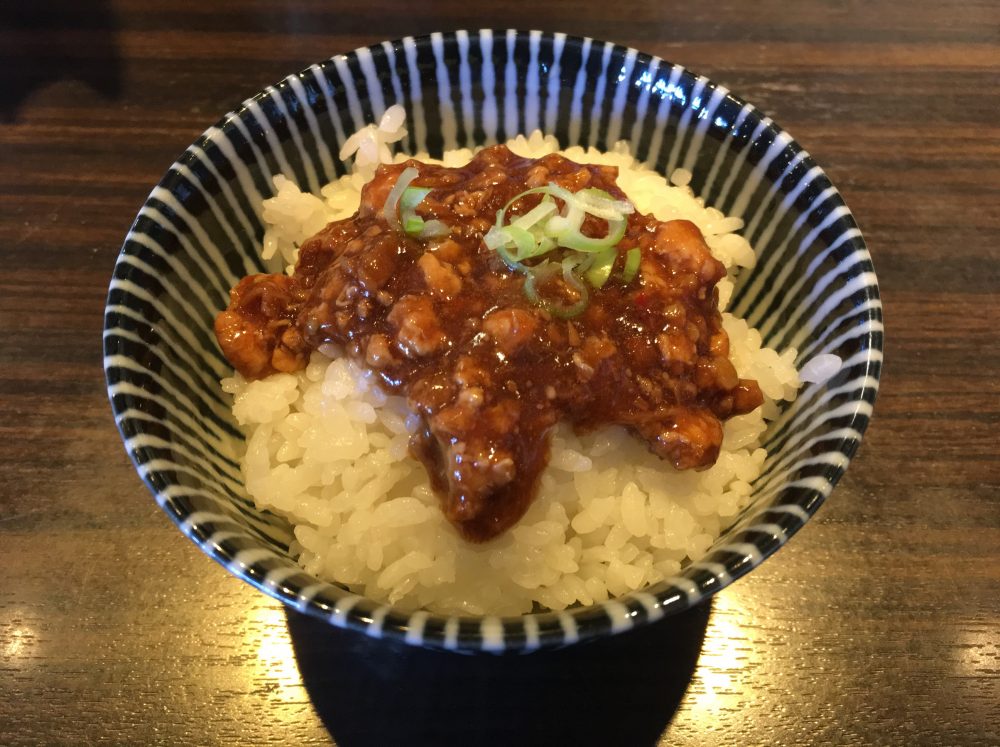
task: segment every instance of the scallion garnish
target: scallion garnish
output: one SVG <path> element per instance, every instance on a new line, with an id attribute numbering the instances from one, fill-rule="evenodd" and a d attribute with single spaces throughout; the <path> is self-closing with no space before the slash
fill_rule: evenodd
<path id="1" fill-rule="evenodd" d="M 541 220 L 557 210 L 557 205 L 547 194 L 538 205 L 526 214 L 514 220 L 511 225 L 526 229 L 530 229 Z"/>
<path id="2" fill-rule="evenodd" d="M 641 252 L 639 247 L 629 249 L 626 253 L 626 257 L 622 277 L 623 280 L 626 284 L 632 282 L 636 275 L 640 266 Z"/>
<path id="3" fill-rule="evenodd" d="M 409 235 L 414 236 L 418 235 L 425 226 L 425 221 L 420 217 L 414 214 L 411 214 L 404 217 L 402 224 L 404 232 Z"/>
<path id="4" fill-rule="evenodd" d="M 431 189 L 426 187 L 415 187 L 411 186 L 405 188 L 399 200 L 399 210 L 401 215 L 413 211 L 420 202 L 430 193 Z"/>
<path id="5" fill-rule="evenodd" d="M 399 203 L 405 191 L 413 180 L 417 178 L 419 172 L 414 167 L 408 167 L 399 174 L 396 182 L 390 191 L 383 208 L 383 216 L 391 228 L 402 233 L 403 229 L 400 219 Z"/>
<path id="6" fill-rule="evenodd" d="M 577 300 L 572 303 L 568 303 L 543 296 L 538 292 L 538 285 L 547 281 L 560 270 L 560 266 L 547 260 L 533 267 L 526 275 L 523 290 L 526 297 L 533 303 L 540 306 L 557 318 L 568 319 L 578 316 L 586 309 L 589 303 L 589 292 L 586 286 L 573 271 L 573 266 L 566 263 L 572 260 L 564 260 L 562 267 L 562 275 L 566 285 L 577 295 Z"/>
<path id="7" fill-rule="evenodd" d="M 439 220 L 433 219 L 424 222 L 423 228 L 419 232 L 418 239 L 440 238 L 449 235 L 451 230 L 446 223 Z"/>
<path id="8" fill-rule="evenodd" d="M 589 267 L 585 273 L 586 280 L 595 288 L 600 288 L 605 285 L 611 274 L 614 262 L 618 255 L 617 251 L 615 247 L 610 247 L 605 250 L 594 255 Z"/>
<path id="9" fill-rule="evenodd" d="M 629 201 L 617 199 L 603 189 L 587 188 L 575 193 L 554 183 L 534 188 L 519 193 L 497 212 L 496 221 L 484 237 L 485 246 L 497 253 L 511 270 L 525 274 L 524 293 L 531 301 L 561 318 L 570 318 L 582 313 L 590 299 L 586 283 L 595 288 L 602 288 L 607 283 L 619 254 L 616 246 L 623 239 L 627 226 L 627 216 L 636 210 Z M 565 284 L 579 299 L 572 304 L 555 303 L 539 296 L 538 287 L 557 266 L 546 260 L 530 265 L 528 261 L 542 257 L 557 248 L 563 249 L 562 273 Z M 507 213 L 520 199 L 532 195 L 542 195 L 541 202 L 525 214 L 506 222 Z M 600 237 L 586 236 L 581 229 L 588 215 L 607 222 L 607 234 Z M 627 283 L 634 277 L 638 267 L 638 253 L 632 271 Z M 556 200 L 562 201 L 562 209 L 558 207 Z"/>
<path id="10" fill-rule="evenodd" d="M 626 220 L 622 218 L 617 220 L 608 221 L 608 234 L 601 238 L 594 238 L 586 236 L 577 228 L 567 229 L 555 237 L 560 246 L 582 252 L 600 252 L 617 244 L 624 237 L 626 226 Z"/>
<path id="11" fill-rule="evenodd" d="M 407 167 L 398 177 L 386 200 L 383 210 L 383 216 L 388 224 L 395 230 L 420 239 L 437 238 L 449 235 L 450 230 L 446 224 L 439 220 L 425 220 L 416 214 L 415 209 L 426 197 L 432 188 L 409 186 L 420 174 L 414 167 Z"/>

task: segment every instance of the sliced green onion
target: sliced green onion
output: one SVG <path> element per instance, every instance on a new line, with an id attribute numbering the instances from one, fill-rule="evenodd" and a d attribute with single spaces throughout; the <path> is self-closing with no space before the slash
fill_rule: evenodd
<path id="1" fill-rule="evenodd" d="M 437 238 L 446 236 L 450 234 L 451 230 L 447 224 L 439 220 L 434 219 L 424 222 L 423 227 L 420 231 L 418 238 L 422 239 Z"/>
<path id="2" fill-rule="evenodd" d="M 504 244 L 500 244 L 494 248 L 497 253 L 510 270 L 523 273 L 528 273 L 530 269 L 521 263 L 515 256 L 510 253 Z"/>
<path id="3" fill-rule="evenodd" d="M 612 246 L 592 255 L 589 267 L 586 271 L 584 276 L 591 286 L 599 289 L 605 285 L 611 274 L 614 263 L 618 255 L 617 250 Z"/>
<path id="4" fill-rule="evenodd" d="M 523 287 L 523 293 L 534 305 L 542 305 L 543 301 L 539 296 L 537 292 L 536 283 L 537 279 L 535 274 L 528 272 Z"/>
<path id="5" fill-rule="evenodd" d="M 537 283 L 543 282 L 549 278 L 558 268 L 549 261 L 545 261 L 533 267 L 527 268 L 522 266 L 525 276 L 525 281 L 522 290 L 525 296 L 533 303 L 540 306 L 544 304 L 543 299 L 538 295 L 537 288 Z"/>
<path id="6" fill-rule="evenodd" d="M 432 190 L 427 187 L 413 187 L 409 186 L 420 174 L 414 167 L 407 167 L 398 177 L 386 200 L 383 210 L 383 216 L 388 224 L 395 230 L 420 239 L 436 238 L 448 235 L 451 229 L 440 220 L 430 220 L 426 221 L 415 213 L 415 209 Z"/>
<path id="7" fill-rule="evenodd" d="M 599 252 L 618 243 L 624 236 L 627 224 L 625 218 L 608 222 L 608 234 L 604 237 L 597 238 L 585 236 L 579 230 L 569 231 L 560 234 L 557 238 L 559 245 L 582 252 Z"/>
<path id="8" fill-rule="evenodd" d="M 578 205 L 568 205 L 562 214 L 554 216 L 547 222 L 544 228 L 545 233 L 550 236 L 557 239 L 561 236 L 579 232 L 586 216 L 585 211 Z"/>
<path id="9" fill-rule="evenodd" d="M 578 199 L 584 203 L 586 211 L 592 215 L 606 220 L 610 220 L 620 216 L 634 213 L 635 209 L 630 201 L 616 199 L 606 191 L 595 188 L 587 188 L 576 193 Z"/>
<path id="10" fill-rule="evenodd" d="M 383 216 L 388 224 L 396 231 L 402 231 L 403 229 L 399 219 L 399 202 L 404 192 L 412 181 L 420 174 L 414 167 L 407 167 L 400 174 L 386 199 L 383 211 Z"/>
<path id="11" fill-rule="evenodd" d="M 507 213 L 505 212 L 518 201 L 524 197 L 535 194 L 552 195 L 553 193 L 551 187 L 556 186 L 551 184 L 547 186 L 532 188 L 524 191 L 516 195 L 508 201 L 502 209 L 498 213 L 498 223 L 502 223 L 503 216 Z"/>
<path id="12" fill-rule="evenodd" d="M 510 225 L 502 229 L 508 238 L 508 241 L 512 241 L 515 244 L 517 251 L 516 257 L 519 262 L 530 257 L 535 256 L 537 247 L 536 241 L 533 235 L 525 229 L 514 225 Z"/>
<path id="13" fill-rule="evenodd" d="M 562 319 L 568 319 L 573 318 L 582 314 L 589 304 L 589 292 L 587 288 L 573 272 L 564 264 L 563 276 L 566 283 L 578 293 L 579 297 L 577 301 L 571 305 L 557 304 L 549 302 L 545 307 L 552 315 Z"/>
<path id="14" fill-rule="evenodd" d="M 536 240 L 532 235 L 530 246 L 527 251 L 519 252 L 519 258 L 523 260 L 538 257 L 546 254 L 556 247 L 556 243 L 549 237 L 543 237 Z"/>
<path id="15" fill-rule="evenodd" d="M 567 284 L 578 294 L 579 298 L 572 304 L 559 303 L 540 296 L 537 290 L 537 283 L 545 281 L 550 276 L 557 271 L 559 266 L 549 262 L 545 262 L 529 270 L 526 275 L 523 291 L 526 297 L 533 303 L 540 306 L 554 316 L 563 319 L 569 319 L 580 315 L 587 307 L 589 303 L 589 293 L 587 288 L 573 272 L 571 264 L 567 264 L 568 259 L 563 261 L 562 268 L 562 275 Z"/>
<path id="16" fill-rule="evenodd" d="M 399 202 L 399 209 L 401 213 L 413 211 L 416 207 L 430 192 L 432 188 L 424 187 L 411 187 L 406 187 L 401 196 Z"/>
<path id="17" fill-rule="evenodd" d="M 552 195 L 563 200 L 567 208 L 576 208 L 603 220 L 612 220 L 633 213 L 635 209 L 631 202 L 624 200 L 617 200 L 605 191 L 593 188 L 585 189 L 575 193 L 551 182 L 547 187 L 536 189 L 548 189 Z"/>
<path id="18" fill-rule="evenodd" d="M 405 217 L 402 224 L 404 231 L 407 235 L 414 236 L 418 235 L 421 232 L 425 225 L 425 221 L 420 217 L 414 214 L 412 214 Z"/>
<path id="19" fill-rule="evenodd" d="M 576 193 L 554 183 L 545 186 L 528 189 L 513 197 L 496 215 L 496 222 L 484 236 L 484 242 L 489 249 L 495 251 L 510 269 L 525 275 L 524 292 L 529 300 L 561 318 L 571 318 L 582 313 L 590 302 L 587 283 L 594 288 L 601 288 L 607 283 L 618 255 L 615 247 L 624 237 L 627 226 L 627 216 L 636 210 L 629 201 L 617 199 L 604 190 L 589 188 Z M 579 297 L 571 305 L 540 297 L 537 287 L 561 267 L 565 286 Z M 505 225 L 507 213 L 520 199 L 535 194 L 542 195 L 542 200 L 524 215 L 513 218 Z M 582 227 L 588 215 L 608 223 L 606 236 L 594 237 L 583 234 Z M 567 250 L 559 265 L 547 260 L 532 265 L 524 264 L 528 260 L 541 257 L 557 247 Z M 554 200 L 561 200 L 563 204 L 560 210 Z"/>
<path id="20" fill-rule="evenodd" d="M 428 238 L 427 231 L 435 230 L 437 226 L 429 230 L 425 221 L 415 213 L 415 208 L 430 192 L 432 188 L 422 187 L 407 187 L 403 192 L 399 202 L 400 217 L 404 232 L 408 235 L 419 238 Z M 430 221 L 443 227 L 445 225 L 439 221 Z M 432 235 L 442 235 L 438 232 Z M 445 233 L 448 232 L 445 226 Z"/>
<path id="21" fill-rule="evenodd" d="M 493 225 L 484 236 L 483 240 L 488 249 L 496 250 L 507 243 L 507 237 L 505 231 L 498 225 Z"/>
<path id="22" fill-rule="evenodd" d="M 592 187 L 581 189 L 577 194 L 580 196 L 597 200 L 604 200 L 614 202 L 616 200 L 611 194 L 604 190 Z"/>
<path id="23" fill-rule="evenodd" d="M 555 242 L 548 237 L 536 238 L 531 232 L 514 225 L 502 228 L 492 227 L 484 237 L 484 243 L 491 249 L 495 251 L 504 251 L 511 257 L 512 261 L 518 262 L 545 254 L 552 250 L 555 246 Z M 513 247 L 514 253 L 509 252 Z"/>
<path id="24" fill-rule="evenodd" d="M 512 221 L 511 225 L 526 229 L 530 229 L 541 220 L 558 209 L 555 203 L 548 195 L 538 205 L 526 214 Z"/>
<path id="25" fill-rule="evenodd" d="M 526 279 L 523 289 L 524 294 L 535 304 L 541 305 L 543 301 L 539 296 L 537 292 L 537 283 L 546 281 L 554 274 L 559 271 L 559 266 L 547 260 L 530 268 L 525 268 Z"/>
<path id="26" fill-rule="evenodd" d="M 625 283 L 630 283 L 635 277 L 639 269 L 641 256 L 641 250 L 637 247 L 629 249 L 626 253 L 626 258 L 622 278 Z"/>
<path id="27" fill-rule="evenodd" d="M 559 262 L 559 266 L 564 277 L 568 279 L 568 275 L 572 274 L 578 267 L 587 263 L 587 258 L 579 255 L 570 255 L 565 257 Z"/>

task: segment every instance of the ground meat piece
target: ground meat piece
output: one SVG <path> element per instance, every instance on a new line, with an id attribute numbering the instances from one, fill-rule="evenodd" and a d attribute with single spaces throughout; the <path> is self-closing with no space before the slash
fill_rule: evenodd
<path id="1" fill-rule="evenodd" d="M 412 358 L 429 356 L 439 350 L 446 344 L 446 338 L 442 330 L 431 299 L 425 296 L 411 294 L 402 297 L 394 306 L 386 319 L 397 329 L 396 343 L 405 356 Z"/>
<path id="2" fill-rule="evenodd" d="M 438 259 L 433 252 L 425 252 L 420 257 L 418 264 L 423 273 L 426 285 L 432 294 L 438 297 L 449 298 L 453 297 L 461 291 L 462 281 L 451 265 Z"/>
<path id="3" fill-rule="evenodd" d="M 230 306 L 217 316 L 213 328 L 224 354 L 237 370 L 249 378 L 260 378 L 276 372 L 291 372 L 303 367 L 307 361 L 309 350 L 297 328 L 292 326 L 305 297 L 303 290 L 293 278 L 280 275 L 252 275 L 243 279 L 230 293 Z"/>
<path id="4" fill-rule="evenodd" d="M 365 350 L 365 360 L 367 364 L 373 368 L 383 368 L 396 362 L 396 360 L 391 352 L 389 339 L 384 334 L 375 334 L 368 338 Z"/>
<path id="5" fill-rule="evenodd" d="M 635 429 L 649 442 L 651 450 L 662 458 L 672 463 L 679 469 L 697 468 L 717 460 L 723 436 L 721 422 L 712 412 L 703 409 L 689 408 L 680 409 L 667 407 L 649 419 L 636 422 Z"/>
<path id="6" fill-rule="evenodd" d="M 497 348 L 506 355 L 512 355 L 529 341 L 539 326 L 540 319 L 537 313 L 528 309 L 516 308 L 507 308 L 490 313 L 483 321 L 482 328 L 492 339 Z"/>
<path id="7" fill-rule="evenodd" d="M 510 271 L 482 241 L 499 211 L 528 187 L 554 183 L 572 191 L 596 187 L 624 200 L 614 167 L 578 165 L 556 154 L 527 160 L 500 146 L 481 150 L 466 167 L 450 168 L 413 162 L 382 166 L 363 191 L 358 215 L 332 224 L 303 245 L 294 276 L 252 276 L 233 289 L 230 306 L 215 322 L 224 354 L 248 377 L 304 366 L 309 349 L 334 342 L 376 370 L 385 389 L 404 394 L 423 425 L 411 441 L 411 450 L 424 463 L 448 519 L 471 541 L 489 540 L 515 523 L 529 506 L 548 455 L 548 435 L 557 420 L 569 420 L 579 431 L 619 423 L 645 439 L 652 451 L 677 468 L 705 468 L 716 461 L 723 436 L 722 419 L 757 408 L 763 399 L 756 382 L 739 379 L 731 361 L 714 288 L 726 269 L 714 259 L 698 228 L 688 221 L 660 222 L 650 216 L 632 213 L 618 248 L 620 264 L 627 249 L 640 248 L 639 275 L 627 284 L 617 275 L 591 293 L 588 307 L 572 321 L 562 320 L 524 296 L 524 275 Z M 444 222 L 450 234 L 423 243 L 390 228 L 382 214 L 385 200 L 402 171 L 410 166 L 419 171 L 413 185 L 431 190 L 415 209 L 420 218 Z M 515 216 L 531 210 L 542 197 L 534 195 L 516 200 L 507 213 Z M 590 216 L 580 229 L 589 236 L 605 236 L 608 224 Z M 562 293 L 570 305 L 579 297 L 555 275 L 546 292 Z"/>
<path id="8" fill-rule="evenodd" d="M 680 330 L 675 329 L 660 334 L 657 338 L 657 345 L 661 353 L 664 365 L 669 365 L 676 363 L 689 366 L 694 363 L 697 353 L 696 341 L 692 340 Z"/>

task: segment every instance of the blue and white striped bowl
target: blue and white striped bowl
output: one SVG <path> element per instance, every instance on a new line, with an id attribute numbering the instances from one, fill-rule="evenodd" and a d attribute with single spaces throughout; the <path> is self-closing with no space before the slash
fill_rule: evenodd
<path id="1" fill-rule="evenodd" d="M 558 646 L 623 631 L 689 608 L 751 570 L 795 533 L 819 507 L 849 463 L 870 418 L 880 373 L 882 340 L 881 310 L 875 274 L 861 234 L 835 187 L 801 147 L 773 121 L 714 82 L 657 58 L 608 43 L 544 32 L 459 32 L 382 43 L 316 64 L 247 100 L 189 147 L 149 195 L 125 241 L 111 281 L 105 316 L 104 351 L 109 396 L 127 451 L 160 505 L 186 535 L 231 572 L 286 604 L 339 626 L 428 647 L 465 651 L 523 651 Z M 375 120 L 394 102 L 406 106 L 409 135 L 401 144 L 408 152 L 490 144 L 539 127 L 563 143 L 605 147 L 626 138 L 637 156 L 664 174 L 680 166 L 693 171 L 692 187 L 711 204 L 746 221 L 745 234 L 760 252 L 758 266 L 742 277 L 731 308 L 760 328 L 769 346 L 799 349 L 799 364 L 822 352 L 838 354 L 845 364 L 834 380 L 805 388 L 766 434 L 767 461 L 750 506 L 700 561 L 645 591 L 586 608 L 512 618 L 446 618 L 422 612 L 404 613 L 305 574 L 289 557 L 287 523 L 256 508 L 244 493 L 237 459 L 242 438 L 218 383 L 230 371 L 212 335 L 212 319 L 227 303 L 229 288 L 248 273 L 265 270 L 258 253 L 262 237 L 261 202 L 272 194 L 271 176 L 281 172 L 311 191 L 345 171 L 335 155 L 348 134 Z"/>

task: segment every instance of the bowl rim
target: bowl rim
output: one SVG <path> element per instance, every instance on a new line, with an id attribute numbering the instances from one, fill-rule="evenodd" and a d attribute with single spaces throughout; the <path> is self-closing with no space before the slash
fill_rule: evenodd
<path id="1" fill-rule="evenodd" d="M 683 567 L 678 575 L 641 590 L 591 606 L 532 613 L 516 617 L 440 615 L 424 611 L 408 612 L 354 594 L 339 586 L 317 580 L 249 535 L 248 529 L 223 513 L 211 513 L 173 490 L 163 477 L 149 468 L 149 460 L 126 428 L 128 406 L 116 403 L 116 348 L 108 340 L 115 327 L 116 313 L 111 309 L 115 280 L 130 236 L 140 229 L 138 216 L 132 225 L 118 257 L 105 308 L 105 376 L 108 395 L 123 444 L 140 477 L 168 516 L 200 549 L 234 575 L 294 609 L 341 627 L 424 647 L 466 653 L 520 653 L 563 646 L 622 632 L 685 610 L 704 601 L 753 569 L 784 545 L 821 506 L 846 469 L 868 425 L 878 388 L 883 348 L 880 295 L 869 252 L 849 209 L 832 183 L 826 201 L 843 210 L 838 220 L 853 231 L 846 239 L 851 251 L 868 262 L 871 278 L 863 288 L 869 307 L 866 318 L 875 324 L 863 337 L 865 381 L 849 402 L 856 405 L 845 426 L 850 432 L 825 450 L 842 458 L 798 489 L 795 500 L 757 512 L 758 519 L 769 513 L 768 520 L 753 525 L 769 529 L 751 541 L 733 544 L 732 557 L 722 562 L 713 559 L 725 545 L 704 559 Z M 442 44 L 446 40 L 497 37 L 538 40 L 612 50 L 632 56 L 636 65 L 655 66 L 659 74 L 673 73 L 723 89 L 728 97 L 766 132 L 800 155 L 802 164 L 824 178 L 828 178 L 801 146 L 767 116 L 714 81 L 661 58 L 627 47 L 586 37 L 551 32 L 483 29 L 475 31 L 438 32 L 360 47 L 294 73 L 243 102 L 264 102 L 293 79 L 301 80 L 318 68 L 327 72 L 338 62 L 354 62 L 391 44 L 398 47 Z M 153 189 L 172 192 L 183 180 L 176 167 L 192 156 L 190 146 Z M 193 143 L 206 146 L 213 131 L 227 131 L 242 110 L 238 108 L 225 114 Z M 236 542 L 235 533 L 249 536 L 250 542 Z M 744 511 L 733 526 L 743 523 Z"/>

